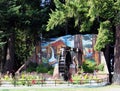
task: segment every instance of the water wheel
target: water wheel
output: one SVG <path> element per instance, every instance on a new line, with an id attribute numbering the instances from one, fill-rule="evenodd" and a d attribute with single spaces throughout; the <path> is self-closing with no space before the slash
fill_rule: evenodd
<path id="1" fill-rule="evenodd" d="M 71 63 L 72 63 L 71 55 L 70 50 L 65 49 L 67 48 L 63 48 L 62 47 L 61 52 L 59 63 L 59 72 L 63 77 L 65 81 L 69 80 L 70 78 L 69 68 Z"/>
<path id="2" fill-rule="evenodd" d="M 78 69 L 78 64 L 79 66 L 78 61 L 77 59 L 76 61 L 78 62 L 75 62 L 75 57 L 76 58 L 77 58 L 77 54 L 80 53 L 82 53 L 80 49 L 76 48 L 67 47 L 63 47 L 62 49 L 61 47 L 61 52 L 59 62 L 59 72 L 62 77 L 63 75 L 64 80 L 66 81 L 70 80 L 71 76 L 70 67 L 71 64 L 76 63 L 75 65 L 77 68 L 75 69 Z M 71 54 L 74 52 L 75 55 Z"/>

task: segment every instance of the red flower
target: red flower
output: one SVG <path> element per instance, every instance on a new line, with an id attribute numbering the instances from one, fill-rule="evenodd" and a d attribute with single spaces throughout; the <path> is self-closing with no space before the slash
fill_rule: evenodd
<path id="1" fill-rule="evenodd" d="M 37 82 L 34 80 L 32 80 L 32 84 L 35 84 Z"/>
<path id="2" fill-rule="evenodd" d="M 69 80 L 72 84 L 73 82 L 72 78 L 71 77 Z"/>

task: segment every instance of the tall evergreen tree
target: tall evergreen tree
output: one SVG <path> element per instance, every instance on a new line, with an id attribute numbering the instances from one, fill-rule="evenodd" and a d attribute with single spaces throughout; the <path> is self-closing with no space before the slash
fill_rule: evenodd
<path id="1" fill-rule="evenodd" d="M 5 41 L 6 43 L 3 47 L 3 54 L 0 55 L 4 56 L 3 61 L 3 68 L 2 68 L 5 73 L 7 70 L 11 72 L 13 70 L 17 70 L 16 67 L 17 65 L 17 68 L 21 65 L 27 60 L 28 56 L 30 56 L 32 51 L 33 51 L 33 46 L 37 44 L 35 43 L 38 42 L 40 38 L 39 34 L 42 33 L 43 33 L 43 37 L 46 36 L 48 37 L 48 32 L 45 36 L 46 31 L 45 33 L 46 26 L 45 28 L 46 23 L 47 25 L 47 20 L 49 17 L 48 13 L 50 12 L 50 8 L 53 8 L 54 6 L 54 5 L 51 0 L 50 4 L 45 4 L 45 6 L 43 7 L 40 6 L 41 0 L 37 0 L 33 2 L 32 0 L 0 0 L 0 31 L 3 31 L 3 33 L 0 33 L 1 37 L 0 35 L 0 46 Z M 3 37 L 2 37 L 4 32 L 5 35 L 6 34 L 8 35 Z M 2 40 L 3 42 L 1 42 Z"/>
<path id="2" fill-rule="evenodd" d="M 113 37 L 115 36 L 115 55 L 115 62 L 114 77 L 113 75 L 114 79 L 113 82 L 119 84 L 120 80 L 119 81 L 120 70 L 120 66 L 118 62 L 119 62 L 119 41 L 119 29 L 120 21 L 119 23 L 120 2 L 119 0 L 82 0 L 65 0 L 65 4 L 63 4 L 57 0 L 53 0 L 55 1 L 56 9 L 50 14 L 50 18 L 47 25 L 47 31 L 48 31 L 56 27 L 56 26 L 65 24 L 65 23 L 69 21 L 67 20 L 73 18 L 74 20 L 74 27 L 77 27 L 78 30 L 80 30 L 80 32 L 87 31 L 92 31 L 93 27 L 96 27 L 96 31 L 98 31 L 98 35 L 95 47 L 95 49 L 101 51 L 99 50 L 104 50 L 105 55 L 107 63 L 110 76 L 111 76 L 110 62 L 110 56 L 109 58 L 110 50 L 109 51 L 110 47 L 109 45 L 112 44 L 110 43 L 114 44 L 114 40 Z M 110 78 L 110 83 L 111 81 L 111 77 Z M 116 28 L 116 29 L 114 28 L 115 26 Z M 115 33 L 116 30 L 116 35 Z M 106 52 L 107 50 L 107 54 Z"/>

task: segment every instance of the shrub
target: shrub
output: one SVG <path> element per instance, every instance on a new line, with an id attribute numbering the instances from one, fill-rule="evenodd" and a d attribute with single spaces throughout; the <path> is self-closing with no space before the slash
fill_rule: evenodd
<path id="1" fill-rule="evenodd" d="M 87 73 L 92 73 L 96 70 L 98 70 L 103 71 L 104 67 L 104 64 L 99 64 L 98 66 L 95 62 L 95 61 L 89 59 L 85 60 L 85 62 L 83 62 L 82 69 L 82 70 Z"/>
<path id="2" fill-rule="evenodd" d="M 45 67 L 43 66 L 45 65 L 41 64 L 36 68 L 36 72 L 41 73 L 47 73 L 48 71 L 49 70 Z"/>
<path id="3" fill-rule="evenodd" d="M 31 72 L 36 71 L 37 63 L 30 62 L 27 66 L 26 72 Z"/>
<path id="4" fill-rule="evenodd" d="M 102 71 L 103 71 L 104 67 L 104 64 L 98 64 L 100 65 L 96 66 L 96 69 Z"/>
<path id="5" fill-rule="evenodd" d="M 91 73 L 93 73 L 96 68 L 96 63 L 88 59 L 89 60 L 85 60 L 85 62 L 83 62 L 82 68 L 84 72 Z"/>
<path id="6" fill-rule="evenodd" d="M 52 75 L 53 74 L 53 70 L 52 69 L 48 71 L 48 74 Z"/>
<path id="7" fill-rule="evenodd" d="M 74 75 L 72 76 L 73 84 L 79 84 L 81 79 L 80 75 Z"/>
<path id="8" fill-rule="evenodd" d="M 38 65 L 37 63 L 30 62 L 27 66 L 26 72 L 32 72 L 43 73 L 47 73 L 52 74 L 53 72 L 53 67 L 51 66 L 47 63 L 43 63 Z"/>

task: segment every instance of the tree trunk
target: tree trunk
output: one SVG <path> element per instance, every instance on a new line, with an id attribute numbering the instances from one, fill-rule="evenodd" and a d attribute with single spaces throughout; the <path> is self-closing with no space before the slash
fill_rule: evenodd
<path id="1" fill-rule="evenodd" d="M 0 73 L 2 69 L 2 65 L 3 53 L 2 47 L 0 47 L 0 54 L 1 52 L 0 57 Z"/>
<path id="2" fill-rule="evenodd" d="M 4 71 L 4 73 L 8 71 L 11 72 L 15 71 L 14 70 L 14 34 L 11 34 L 8 39 L 7 45 L 7 49 L 6 60 L 4 67 L 3 73 Z"/>
<path id="3" fill-rule="evenodd" d="M 109 74 L 109 82 L 111 85 L 112 81 L 112 77 L 110 64 L 110 46 L 108 44 L 103 51 L 105 58 L 108 70 Z"/>
<path id="4" fill-rule="evenodd" d="M 80 67 L 82 64 L 83 59 L 82 61 L 82 55 L 84 54 L 80 53 L 83 51 L 82 44 L 82 38 L 80 34 L 76 34 L 74 40 L 75 49 L 76 48 L 78 48 L 82 51 L 77 53 L 78 63 Z"/>
<path id="5" fill-rule="evenodd" d="M 116 26 L 116 35 L 115 33 L 116 37 L 115 39 L 116 39 L 115 43 L 114 52 L 114 69 L 113 82 L 115 84 L 120 84 L 120 24 Z"/>
<path id="6" fill-rule="evenodd" d="M 97 65 L 100 64 L 100 52 L 94 50 L 94 46 L 96 42 L 97 36 L 95 33 L 93 36 L 92 34 L 92 45 L 93 51 L 92 49 L 93 53 L 93 57 L 97 64 Z"/>

